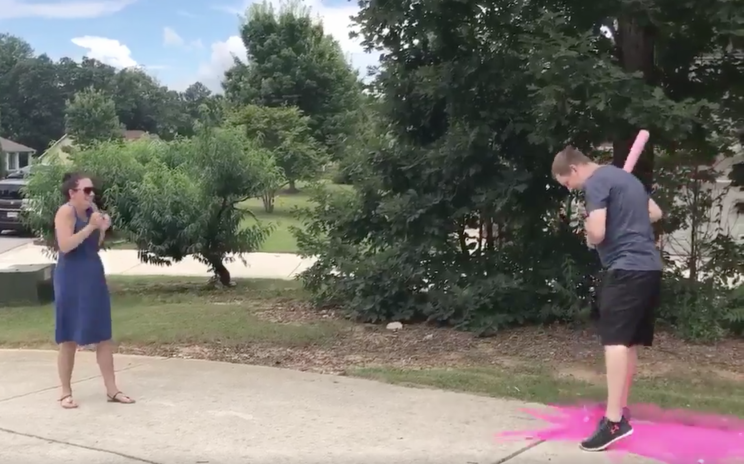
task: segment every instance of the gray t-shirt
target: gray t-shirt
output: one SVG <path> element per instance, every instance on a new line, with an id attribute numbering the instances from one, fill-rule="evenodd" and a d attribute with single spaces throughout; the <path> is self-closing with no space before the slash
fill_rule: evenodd
<path id="1" fill-rule="evenodd" d="M 649 196 L 641 182 L 633 175 L 615 166 L 601 166 L 585 181 L 584 188 L 587 214 L 596 209 L 607 208 L 605 239 L 596 247 L 604 268 L 611 269 L 646 271 L 662 270 L 662 262 L 659 250 L 655 246 L 654 234 L 648 211 Z"/>

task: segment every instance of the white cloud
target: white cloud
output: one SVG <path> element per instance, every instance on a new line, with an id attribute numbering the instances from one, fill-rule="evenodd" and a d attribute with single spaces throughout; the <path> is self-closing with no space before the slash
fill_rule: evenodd
<path id="1" fill-rule="evenodd" d="M 164 27 L 163 32 L 163 44 L 166 46 L 172 46 L 179 47 L 184 45 L 184 40 L 173 28 L 169 27 Z"/>
<path id="2" fill-rule="evenodd" d="M 164 27 L 163 32 L 163 45 L 167 47 L 176 47 L 186 49 L 186 50 L 203 49 L 204 47 L 203 43 L 201 39 L 193 40 L 187 43 L 173 28 L 169 27 Z"/>
<path id="3" fill-rule="evenodd" d="M 333 6 L 325 5 L 322 0 L 299 0 L 304 5 L 310 7 L 312 15 L 322 20 L 326 34 L 332 35 L 339 43 L 344 53 L 354 68 L 360 70 L 360 76 L 365 77 L 367 73 L 367 67 L 377 65 L 380 61 L 377 53 L 366 54 L 361 44 L 361 37 L 353 39 L 349 38 L 349 33 L 357 29 L 350 17 L 358 13 L 359 7 L 354 3 L 345 3 Z M 247 52 L 238 36 L 231 36 L 224 42 L 217 42 L 212 45 L 212 55 L 209 62 L 200 65 L 198 79 L 214 90 L 220 90 L 219 83 L 222 79 L 225 71 L 232 66 L 233 61 L 228 52 L 231 51 L 244 60 Z M 245 0 L 241 6 L 214 6 L 215 9 L 236 15 L 243 14 L 246 10 L 255 0 Z M 282 0 L 269 0 L 277 9 L 282 5 Z"/>
<path id="4" fill-rule="evenodd" d="M 199 66 L 196 80 L 201 82 L 211 89 L 216 91 L 221 89 L 221 82 L 225 71 L 233 66 L 234 56 L 245 62 L 246 58 L 246 50 L 240 37 L 236 35 L 229 37 L 226 41 L 213 43 L 211 47 L 211 54 L 209 62 L 203 63 Z"/>
<path id="5" fill-rule="evenodd" d="M 87 18 L 94 18 L 113 14 L 118 12 L 137 0 L 71 0 L 38 2 L 26 0 L 0 0 L 0 19 L 24 18 L 35 17 L 64 19 Z"/>
<path id="6" fill-rule="evenodd" d="M 71 41 L 76 45 L 87 50 L 85 55 L 90 58 L 98 60 L 106 64 L 119 68 L 125 68 L 137 66 L 139 64 L 131 57 L 131 51 L 128 47 L 117 40 L 101 37 L 91 36 L 75 37 Z"/>

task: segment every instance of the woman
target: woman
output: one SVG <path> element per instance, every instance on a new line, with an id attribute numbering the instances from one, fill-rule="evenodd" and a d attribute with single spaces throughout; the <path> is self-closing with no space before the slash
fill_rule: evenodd
<path id="1" fill-rule="evenodd" d="M 106 231 L 111 226 L 109 217 L 100 213 L 94 203 L 94 187 L 91 179 L 80 174 L 66 174 L 63 180 L 62 192 L 67 202 L 58 209 L 55 218 L 55 231 L 58 250 L 58 260 L 54 273 L 55 308 L 56 316 L 55 339 L 59 346 L 58 367 L 62 390 L 59 402 L 64 409 L 72 409 L 78 407 L 72 396 L 71 380 L 77 347 L 95 344 L 97 361 L 103 378 L 109 402 L 131 404 L 135 401 L 122 393 L 116 385 L 113 357 L 112 329 L 110 299 L 103 266 L 98 252 Z"/>

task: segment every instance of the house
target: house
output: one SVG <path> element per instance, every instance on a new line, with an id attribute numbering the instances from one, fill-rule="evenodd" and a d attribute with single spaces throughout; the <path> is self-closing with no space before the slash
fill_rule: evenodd
<path id="1" fill-rule="evenodd" d="M 662 247 L 672 255 L 683 256 L 689 255 L 693 238 L 703 242 L 708 242 L 720 234 L 729 235 L 735 242 L 744 243 L 744 218 L 738 205 L 744 203 L 744 189 L 731 185 L 730 173 L 736 165 L 744 165 L 744 150 L 741 145 L 733 147 L 734 156 L 727 157 L 720 156 L 709 166 L 701 166 L 700 169 L 713 169 L 715 174 L 715 182 L 705 182 L 701 186 L 710 196 L 716 199 L 715 204 L 710 206 L 708 211 L 700 211 L 702 218 L 698 223 L 694 232 L 689 225 L 681 228 L 669 236 L 662 238 Z M 686 190 L 681 189 L 678 196 L 678 206 L 689 208 L 689 203 L 693 198 Z"/>
<path id="2" fill-rule="evenodd" d="M 3 162 L 7 172 L 11 173 L 15 172 L 32 164 L 33 160 L 33 156 L 36 152 L 36 150 L 4 138 L 0 137 L 0 161 Z"/>
<path id="3" fill-rule="evenodd" d="M 73 138 L 70 135 L 66 134 L 58 140 L 47 149 L 39 158 L 39 162 L 42 164 L 49 164 L 54 158 L 65 163 L 68 159 L 69 154 L 74 144 Z M 124 130 L 121 135 L 125 141 L 135 141 L 146 137 L 149 138 L 156 138 L 156 136 L 141 130 Z"/>

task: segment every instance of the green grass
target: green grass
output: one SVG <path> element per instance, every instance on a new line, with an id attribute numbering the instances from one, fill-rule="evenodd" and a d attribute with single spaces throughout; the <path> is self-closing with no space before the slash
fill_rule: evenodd
<path id="1" fill-rule="evenodd" d="M 127 277 L 111 278 L 112 312 L 115 339 L 121 343 L 139 346 L 177 344 L 217 344 L 227 346 L 248 342 L 257 342 L 288 347 L 299 347 L 322 344 L 332 340 L 343 328 L 340 323 L 333 321 L 301 325 L 269 322 L 256 316 L 256 312 L 270 308 L 277 298 L 297 298 L 303 294 L 298 282 L 273 280 L 249 280 L 237 281 L 237 287 L 229 289 L 216 289 L 205 286 L 204 279 L 133 278 Z M 54 313 L 52 306 L 42 306 L 3 308 L 0 312 L 0 347 L 49 347 L 53 341 Z"/>
<path id="2" fill-rule="evenodd" d="M 271 224 L 274 229 L 259 251 L 273 253 L 297 253 L 297 243 L 289 227 L 302 227 L 301 223 L 292 213 L 295 208 L 304 208 L 311 204 L 309 194 L 302 192 L 294 194 L 283 193 L 275 198 L 275 210 L 271 213 L 265 212 L 262 200 L 255 198 L 242 203 L 241 206 L 249 210 L 255 215 L 257 220 L 264 224 Z M 255 223 L 254 219 L 250 218 L 244 223 L 250 225 Z"/>
<path id="3" fill-rule="evenodd" d="M 353 368 L 348 371 L 349 375 L 406 386 L 427 387 L 547 404 L 556 403 L 574 403 L 582 401 L 603 401 L 607 398 L 605 386 L 576 379 L 557 376 L 548 366 L 520 367 L 492 368 L 427 369 L 421 370 L 384 368 Z M 678 408 L 712 412 L 744 418 L 744 397 L 741 393 L 740 382 L 710 376 L 694 379 L 682 372 L 659 378 L 641 378 L 632 386 L 633 404 L 651 403 L 666 408 Z"/>
<path id="4" fill-rule="evenodd" d="M 281 322 L 267 314 L 283 316 L 292 314 L 287 308 L 302 303 L 308 297 L 298 281 L 278 280 L 238 280 L 235 288 L 215 288 L 206 285 L 204 278 L 170 277 L 117 277 L 110 277 L 115 340 L 130 348 L 142 348 L 149 353 L 175 346 L 200 346 L 230 353 L 230 349 L 259 343 L 262 348 L 300 349 L 303 354 L 319 348 L 326 357 L 338 350 L 339 359 L 378 359 L 374 352 L 365 358 L 367 351 L 375 349 L 364 335 L 367 331 L 352 330 L 352 323 L 344 320 L 315 318 Z M 601 380 L 594 382 L 559 374 L 561 367 L 550 363 L 536 364 L 532 361 L 517 362 L 503 368 L 490 365 L 481 367 L 419 368 L 365 367 L 351 361 L 345 367 L 347 375 L 410 386 L 427 387 L 542 403 L 567 402 L 604 399 L 605 388 Z M 744 397 L 741 393 L 741 382 L 734 378 L 724 378 L 713 371 L 708 375 L 705 366 L 690 366 L 683 364 L 685 371 L 674 370 L 663 376 L 642 378 L 633 386 L 634 403 L 652 403 L 668 408 L 684 408 L 744 416 Z M 53 348 L 54 312 L 51 305 L 22 307 L 0 308 L 0 348 Z M 396 350 L 394 341 L 383 350 Z M 401 355 L 417 358 L 414 352 Z"/>
<path id="5" fill-rule="evenodd" d="M 257 220 L 274 226 L 274 230 L 262 246 L 260 252 L 279 253 L 297 253 L 297 243 L 290 229 L 292 226 L 302 228 L 302 223 L 294 216 L 293 211 L 297 208 L 303 208 L 312 205 L 308 186 L 302 184 L 298 184 L 299 193 L 281 192 L 275 199 L 274 212 L 266 213 L 261 199 L 255 198 L 242 203 L 243 207 L 249 210 L 255 215 Z M 327 182 L 325 186 L 331 189 L 341 191 L 350 189 L 352 187 Z M 256 221 L 253 218 L 246 220 L 246 224 L 252 224 Z"/>

